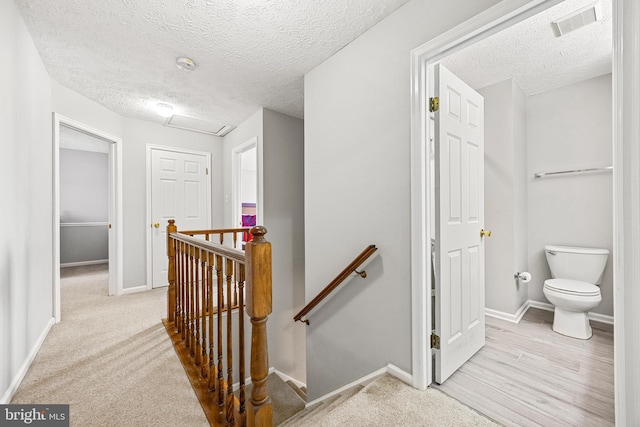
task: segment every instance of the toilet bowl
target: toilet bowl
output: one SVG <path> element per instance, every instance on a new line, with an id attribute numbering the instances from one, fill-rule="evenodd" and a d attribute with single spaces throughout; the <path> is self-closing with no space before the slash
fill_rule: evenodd
<path id="1" fill-rule="evenodd" d="M 572 337 L 586 340 L 592 336 L 592 332 L 587 313 L 599 305 L 602 299 L 599 287 L 609 253 L 607 249 L 586 248 L 565 246 L 547 245 L 544 250 L 553 278 L 544 281 L 543 292 L 550 303 L 555 306 L 553 328 L 555 332 Z"/>

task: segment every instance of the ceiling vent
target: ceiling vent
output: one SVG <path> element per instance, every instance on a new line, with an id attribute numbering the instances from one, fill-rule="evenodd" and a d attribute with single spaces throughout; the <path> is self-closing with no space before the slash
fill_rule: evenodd
<path id="1" fill-rule="evenodd" d="M 164 125 L 170 127 L 207 134 L 217 136 L 223 136 L 233 130 L 235 126 L 226 125 L 222 125 L 207 121 L 190 117 L 178 115 L 173 115 L 165 121 Z"/>
<path id="2" fill-rule="evenodd" d="M 592 5 L 574 12 L 555 21 L 552 21 L 552 27 L 556 37 L 560 37 L 587 25 L 602 19 L 602 12 L 601 5 L 599 2 Z"/>

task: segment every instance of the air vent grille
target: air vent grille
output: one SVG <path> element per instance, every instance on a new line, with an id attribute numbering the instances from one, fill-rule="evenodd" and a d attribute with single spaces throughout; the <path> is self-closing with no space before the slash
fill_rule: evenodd
<path id="1" fill-rule="evenodd" d="M 556 37 L 559 37 L 602 19 L 602 14 L 600 2 L 579 10 L 551 23 Z"/>

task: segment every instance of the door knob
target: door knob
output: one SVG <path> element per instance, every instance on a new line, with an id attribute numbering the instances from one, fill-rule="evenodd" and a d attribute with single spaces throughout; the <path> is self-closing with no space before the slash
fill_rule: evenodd
<path id="1" fill-rule="evenodd" d="M 491 232 L 490 230 L 486 230 L 482 229 L 480 231 L 480 237 L 489 237 L 491 236 Z"/>
<path id="2" fill-rule="evenodd" d="M 160 224 L 159 223 L 155 223 L 152 225 L 156 228 L 159 228 L 160 226 Z"/>

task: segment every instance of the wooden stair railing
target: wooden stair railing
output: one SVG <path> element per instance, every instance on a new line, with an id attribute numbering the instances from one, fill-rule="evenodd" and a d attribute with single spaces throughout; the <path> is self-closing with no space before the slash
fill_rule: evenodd
<path id="1" fill-rule="evenodd" d="M 353 273 L 359 274 L 362 278 L 366 278 L 366 271 L 357 271 L 357 268 L 365 262 L 377 249 L 375 245 L 369 245 L 335 278 L 315 297 L 299 312 L 294 317 L 294 321 L 300 321 L 309 325 L 309 319 L 302 319 L 305 316 L 329 295 L 345 280 Z"/>
<path id="2" fill-rule="evenodd" d="M 260 226 L 249 229 L 199 230 L 178 232 L 174 220 L 169 220 L 167 231 L 168 277 L 168 313 L 163 322 L 211 426 L 272 426 L 272 406 L 267 387 L 268 362 L 266 322 L 272 310 L 271 255 L 271 244 L 265 240 L 266 229 Z M 245 311 L 252 324 L 251 337 L 250 375 L 253 386 L 248 403 L 245 394 Z M 237 250 L 237 236 L 245 233 L 246 251 Z M 233 247 L 222 245 L 225 234 L 232 234 Z M 212 236 L 218 236 L 219 244 L 209 241 Z M 237 320 L 237 336 L 232 332 Z M 235 340 L 239 353 L 233 353 Z M 237 365 L 237 376 L 233 371 Z"/>

